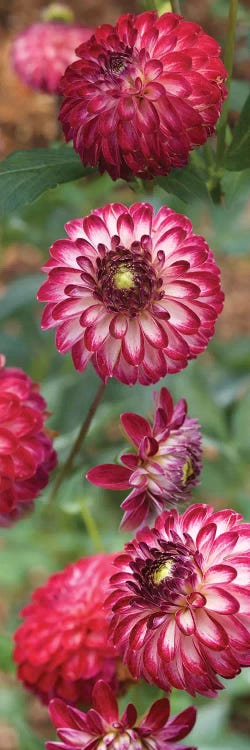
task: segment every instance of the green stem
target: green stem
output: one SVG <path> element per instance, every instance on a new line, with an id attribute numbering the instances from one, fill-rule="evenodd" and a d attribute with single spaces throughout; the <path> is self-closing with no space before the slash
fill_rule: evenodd
<path id="1" fill-rule="evenodd" d="M 154 191 L 154 183 L 153 179 L 144 179 L 140 182 L 142 182 L 142 188 L 145 194 L 152 196 Z"/>
<path id="2" fill-rule="evenodd" d="M 230 0 L 230 5 L 229 10 L 227 32 L 224 57 L 224 63 L 228 73 L 227 85 L 228 93 L 227 99 L 224 102 L 221 115 L 217 129 L 217 140 L 216 163 L 218 167 L 223 163 L 223 159 L 226 143 L 226 134 L 229 104 L 229 96 L 231 84 L 233 65 L 235 43 L 238 5 L 238 0 Z"/>
<path id="3" fill-rule="evenodd" d="M 142 10 L 146 11 L 151 10 L 157 10 L 157 6 L 155 0 L 141 0 L 140 5 L 141 7 L 142 5 Z"/>
<path id="4" fill-rule="evenodd" d="M 86 529 L 96 551 L 99 552 L 106 552 L 96 523 L 85 502 L 83 501 L 81 504 L 81 515 L 85 525 Z"/>
<path id="5" fill-rule="evenodd" d="M 172 9 L 173 12 L 177 14 L 182 15 L 181 7 L 180 2 L 179 0 L 170 0 Z"/>
<path id="6" fill-rule="evenodd" d="M 94 399 L 91 405 L 73 446 L 67 459 L 61 470 L 58 474 L 52 491 L 51 497 L 51 501 L 54 500 L 62 483 L 68 474 L 69 474 L 73 464 L 75 456 L 77 455 L 81 447 L 97 409 L 103 395 L 105 388 L 105 383 L 101 382 Z"/>
<path id="7" fill-rule="evenodd" d="M 214 165 L 214 155 L 212 149 L 208 141 L 203 145 L 203 151 L 206 164 L 208 169 Z"/>

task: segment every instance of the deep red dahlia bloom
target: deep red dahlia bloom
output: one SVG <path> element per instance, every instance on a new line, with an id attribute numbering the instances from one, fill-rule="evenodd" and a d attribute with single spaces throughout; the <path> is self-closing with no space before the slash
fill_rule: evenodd
<path id="1" fill-rule="evenodd" d="M 115 560 L 118 571 L 111 579 L 112 593 L 107 601 L 107 610 L 113 610 L 110 623 L 110 634 L 114 643 L 118 645 L 124 661 L 135 678 L 141 677 L 167 691 L 174 687 L 185 690 L 193 696 L 196 692 L 213 697 L 223 686 L 216 677 L 232 678 L 240 672 L 240 667 L 250 665 L 250 555 L 250 524 L 241 523 L 242 517 L 234 511 L 226 510 L 215 512 L 208 506 L 199 504 L 189 507 L 181 517 L 176 510 L 164 512 L 157 520 L 153 530 L 145 527 Z"/>
<path id="2" fill-rule="evenodd" d="M 118 681 L 116 676 L 117 652 L 108 640 L 107 633 L 108 628 L 103 605 L 107 590 L 109 578 L 113 570 L 114 554 L 98 554 L 74 562 L 58 573 L 52 575 L 43 586 L 34 591 L 30 603 L 21 611 L 24 621 L 14 634 L 15 644 L 14 659 L 18 666 L 18 678 L 24 682 L 26 687 L 36 693 L 46 703 L 55 695 L 75 704 L 80 698 L 89 703 L 94 682 L 99 678 L 103 678 L 117 689 Z"/>
<path id="3" fill-rule="evenodd" d="M 191 221 L 164 206 L 155 216 L 151 205 L 138 203 L 127 208 L 121 204 L 111 204 L 95 210 L 86 218 L 71 221 L 66 224 L 68 238 L 56 241 L 51 248 L 51 258 L 42 269 L 48 273 L 48 279 L 39 290 L 38 299 L 48 301 L 42 320 L 43 329 L 57 326 L 56 345 L 61 354 L 71 350 L 76 370 L 83 371 L 91 360 L 101 378 L 107 380 L 111 375 L 130 386 L 137 381 L 145 385 L 156 382 L 168 373 L 178 372 L 192 359 L 205 349 L 214 331 L 214 324 L 223 304 L 223 294 L 220 289 L 220 274 L 211 251 L 203 238 L 193 234 Z"/>
<path id="4" fill-rule="evenodd" d="M 195 750 L 197 749 L 178 744 L 179 740 L 183 739 L 191 730 L 195 723 L 196 711 L 194 707 L 190 707 L 181 713 L 169 719 L 169 701 L 165 698 L 159 700 L 154 703 L 140 722 L 136 725 L 137 713 L 134 704 L 129 704 L 120 719 L 117 701 L 109 685 L 100 680 L 95 685 L 93 691 L 93 709 L 85 713 L 66 705 L 63 701 L 56 699 L 50 702 L 50 716 L 57 730 L 58 737 L 63 742 L 46 742 L 46 750 L 83 750 L 109 747 L 112 750 L 126 748 L 126 750 L 155 750 Z"/>
<path id="5" fill-rule="evenodd" d="M 62 82 L 62 91 L 66 99 L 61 107 L 60 118 L 66 139 L 71 139 L 84 164 L 98 165 L 101 172 L 107 170 L 113 179 L 120 177 L 128 180 L 133 175 L 149 178 L 157 174 L 165 175 L 174 167 L 182 167 L 187 163 L 189 152 L 204 143 L 213 132 L 226 94 L 225 80 L 228 73 L 219 57 L 220 48 L 217 42 L 205 33 L 200 26 L 173 13 L 165 13 L 158 18 L 157 13 L 148 11 L 139 15 L 126 14 L 120 17 L 115 27 L 106 24 L 97 28 L 94 35 L 76 51 L 80 59 L 68 68 Z"/>
<path id="6" fill-rule="evenodd" d="M 183 398 L 174 406 L 173 400 L 170 393 L 166 388 L 162 388 L 159 393 L 154 393 L 155 411 L 153 425 L 141 416 L 133 413 L 125 413 L 121 415 L 121 422 L 123 430 L 137 452 L 122 454 L 121 459 L 124 466 L 113 464 L 105 464 L 90 469 L 86 476 L 89 481 L 98 486 L 110 489 L 128 489 L 132 490 L 121 506 L 125 511 L 121 525 L 125 529 L 130 530 L 138 527 L 147 520 L 151 520 L 168 506 L 173 507 L 180 501 L 184 501 L 189 498 L 191 489 L 197 482 L 201 466 L 201 437 L 199 425 L 196 419 L 190 419 L 187 415 L 187 403 Z"/>
<path id="7" fill-rule="evenodd" d="M 39 385 L 33 382 L 21 369 L 4 367 L 4 357 L 0 357 L 0 368 L 0 526 L 7 526 L 20 518 L 33 507 L 33 501 L 43 488 L 47 485 L 50 471 L 56 466 L 57 458 L 51 440 L 45 429 L 44 424 L 47 415 L 46 404 L 39 391 Z"/>
<path id="8" fill-rule="evenodd" d="M 12 59 L 14 70 L 23 82 L 34 89 L 40 90 L 51 94 L 60 93 L 60 82 L 67 66 L 76 59 L 75 49 L 82 43 L 87 41 L 92 34 L 94 30 L 78 25 L 70 25 L 59 22 L 43 22 L 33 24 L 17 36 L 13 44 L 12 53 Z"/>

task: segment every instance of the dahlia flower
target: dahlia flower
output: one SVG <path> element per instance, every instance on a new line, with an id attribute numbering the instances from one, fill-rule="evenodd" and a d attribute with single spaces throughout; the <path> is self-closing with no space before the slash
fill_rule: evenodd
<path id="1" fill-rule="evenodd" d="M 28 689 L 34 692 L 46 703 L 55 695 L 75 704 L 80 698 L 86 702 L 90 700 L 93 685 L 96 679 L 102 678 L 111 683 L 114 688 L 118 689 L 118 679 L 115 672 L 118 662 L 116 649 L 108 642 L 106 621 L 103 604 L 107 591 L 108 581 L 113 569 L 113 554 L 97 554 L 68 565 L 64 570 L 52 575 L 44 585 L 33 592 L 31 602 L 21 611 L 24 621 L 14 634 L 15 644 L 14 659 L 18 666 L 18 677 Z"/>
<path id="2" fill-rule="evenodd" d="M 110 617 L 110 635 L 114 644 L 119 646 L 119 650 L 133 677 L 141 677 L 167 691 L 173 687 L 184 690 L 193 695 L 197 693 L 213 697 L 223 686 L 217 677 L 232 678 L 239 673 L 242 666 L 250 665 L 250 559 L 249 555 L 250 539 L 250 524 L 241 523 L 242 517 L 232 509 L 215 512 L 209 506 L 198 504 L 188 508 L 181 517 L 176 510 L 163 512 L 157 519 L 153 530 L 146 527 L 139 532 L 134 540 L 126 545 L 124 553 L 117 556 L 114 562 L 119 571 L 111 578 L 111 593 L 106 604 Z"/>
<path id="3" fill-rule="evenodd" d="M 51 439 L 47 433 L 44 424 L 47 415 L 46 404 L 39 391 L 39 385 L 33 382 L 20 368 L 5 367 L 5 358 L 1 355 L 0 360 L 0 526 L 9 526 L 12 522 L 17 520 L 33 507 L 33 501 L 48 482 L 50 471 L 55 467 L 57 460 Z"/>
<path id="4" fill-rule="evenodd" d="M 59 22 L 39 22 L 33 24 L 18 35 L 14 41 L 12 51 L 12 61 L 14 69 L 21 81 L 34 89 L 43 91 L 51 94 L 60 93 L 60 81 L 68 65 L 73 62 L 76 58 L 75 50 L 78 45 L 87 40 L 92 34 L 94 30 L 78 25 L 70 25 Z"/>
<path id="5" fill-rule="evenodd" d="M 181 399 L 175 407 L 170 392 L 165 388 L 161 388 L 160 392 L 154 394 L 155 412 L 153 425 L 141 416 L 133 413 L 123 413 L 120 418 L 123 430 L 137 452 L 122 454 L 121 459 L 124 466 L 113 464 L 105 464 L 93 468 L 87 473 L 86 478 L 95 485 L 110 489 L 128 489 L 132 490 L 121 506 L 125 511 L 121 526 L 128 530 L 134 529 L 147 520 L 154 518 L 167 506 L 171 507 L 189 498 L 191 487 L 197 483 L 201 465 L 201 438 L 199 425 L 196 419 L 190 419 L 187 415 L 187 405 L 185 400 Z"/>
<path id="6" fill-rule="evenodd" d="M 181 713 L 169 719 L 169 701 L 165 698 L 156 701 L 150 708 L 139 724 L 136 724 L 137 712 L 134 704 L 129 704 L 120 719 L 117 701 L 109 685 L 101 680 L 94 685 L 92 700 L 94 708 L 86 713 L 67 705 L 58 698 L 51 701 L 49 710 L 52 721 L 57 729 L 58 738 L 63 742 L 46 742 L 46 750 L 82 750 L 102 748 L 136 750 L 163 750 L 196 750 L 196 749 L 179 744 L 179 740 L 184 738 L 191 730 L 195 722 L 196 712 L 195 707 L 190 707 Z"/>
<path id="7" fill-rule="evenodd" d="M 220 274 L 211 251 L 203 238 L 194 234 L 189 219 L 164 206 L 155 216 L 151 205 L 138 203 L 127 208 L 121 204 L 111 204 L 95 210 L 86 218 L 69 221 L 65 226 L 69 238 L 56 241 L 50 249 L 51 257 L 43 269 L 48 275 L 48 279 L 39 290 L 38 299 L 47 301 L 42 320 L 42 328 L 57 327 L 56 345 L 61 354 L 71 350 L 76 370 L 84 371 L 90 359 L 103 381 L 113 376 L 130 386 L 138 381 L 145 385 L 156 382 L 168 373 L 178 372 L 192 359 L 205 349 L 214 331 L 214 324 L 223 304 L 223 294 L 220 289 Z"/>
<path id="8" fill-rule="evenodd" d="M 71 139 L 84 164 L 98 165 L 101 172 L 107 170 L 113 179 L 121 178 L 130 179 L 134 174 L 148 179 L 157 174 L 165 175 L 174 167 L 182 167 L 187 163 L 189 152 L 204 143 L 214 131 L 226 93 L 225 80 L 228 73 L 219 57 L 220 48 L 217 42 L 205 33 L 198 24 L 188 21 L 173 13 L 165 13 L 158 18 L 157 12 L 149 11 L 139 15 L 127 14 L 120 17 L 114 27 L 106 24 L 97 28 L 94 35 L 77 49 L 78 60 L 67 69 L 63 78 L 61 90 L 65 97 L 59 116 L 66 139 Z"/>

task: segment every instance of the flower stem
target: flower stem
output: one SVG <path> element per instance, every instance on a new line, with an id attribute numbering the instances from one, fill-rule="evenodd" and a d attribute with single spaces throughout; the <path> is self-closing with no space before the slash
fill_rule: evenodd
<path id="1" fill-rule="evenodd" d="M 172 11 L 177 14 L 182 15 L 181 7 L 180 5 L 180 1 L 178 0 L 171 0 L 171 3 Z"/>
<path id="2" fill-rule="evenodd" d="M 90 539 L 92 540 L 93 546 L 96 552 L 105 552 L 105 548 L 103 544 L 102 539 L 100 535 L 99 530 L 95 521 L 87 506 L 85 501 L 82 501 L 80 509 L 81 515 L 83 520 Z"/>
<path id="3" fill-rule="evenodd" d="M 54 485 L 51 497 L 51 500 L 54 500 L 62 483 L 71 470 L 75 457 L 79 451 L 81 447 L 89 428 L 98 406 L 102 398 L 106 385 L 102 381 L 98 389 L 84 421 L 81 427 L 77 437 L 68 457 L 60 472 L 59 472 Z"/>
<path id="4" fill-rule="evenodd" d="M 229 105 L 229 97 L 232 75 L 234 54 L 237 18 L 238 0 L 230 0 L 230 3 L 228 19 L 227 33 L 224 56 L 224 63 L 228 73 L 227 85 L 228 93 L 227 99 L 224 102 L 221 115 L 217 129 L 217 140 L 216 163 L 219 167 L 223 162 L 224 153 L 226 144 L 226 134 Z"/>

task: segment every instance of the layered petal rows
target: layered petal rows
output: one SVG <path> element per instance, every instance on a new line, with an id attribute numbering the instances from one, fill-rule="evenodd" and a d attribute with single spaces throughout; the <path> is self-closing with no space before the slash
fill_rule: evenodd
<path id="1" fill-rule="evenodd" d="M 51 258 L 42 269 L 48 274 L 48 279 L 39 290 L 38 299 L 47 301 L 42 320 L 42 328 L 57 327 L 56 345 L 61 354 L 71 350 L 76 370 L 84 371 L 90 359 L 102 379 L 106 380 L 112 376 L 129 385 L 139 382 L 146 385 L 156 382 L 168 373 L 176 373 L 187 365 L 188 361 L 203 351 L 214 332 L 214 324 L 223 304 L 223 294 L 220 288 L 220 274 L 212 253 L 204 239 L 194 234 L 190 220 L 166 207 L 161 208 L 155 216 L 152 206 L 146 203 L 138 203 L 128 207 L 115 203 L 93 211 L 86 218 L 69 221 L 65 226 L 68 238 L 57 240 L 50 249 Z"/>
<path id="2" fill-rule="evenodd" d="M 119 571 L 111 578 L 111 593 L 106 604 L 110 617 L 110 632 L 114 645 L 118 645 L 124 660 L 133 676 L 137 678 L 141 677 L 167 691 L 172 687 L 185 690 L 193 695 L 197 692 L 212 697 L 223 686 L 216 675 L 231 679 L 240 672 L 240 668 L 250 664 L 250 629 L 249 625 L 250 603 L 250 524 L 242 523 L 242 517 L 233 510 L 214 511 L 207 505 L 198 504 L 189 507 L 181 517 L 176 510 L 165 512 L 157 518 L 154 528 L 150 529 L 146 527 L 137 533 L 136 538 L 125 546 L 124 553 L 117 556 L 114 562 Z"/>
<path id="3" fill-rule="evenodd" d="M 165 388 L 161 388 L 160 393 L 154 393 L 155 411 L 153 424 L 139 415 L 131 413 L 125 413 L 121 415 L 121 424 L 124 432 L 137 452 L 122 454 L 121 459 L 124 466 L 120 466 L 116 464 L 106 464 L 91 468 L 87 474 L 87 479 L 94 484 L 108 489 L 128 489 L 132 490 L 121 506 L 125 510 L 121 526 L 127 530 L 135 529 L 147 520 L 151 521 L 167 507 L 171 507 L 189 498 L 191 489 L 197 482 L 201 465 L 201 438 L 199 426 L 197 420 L 188 418 L 186 401 L 182 399 L 174 406 L 170 392 Z"/>
<path id="4" fill-rule="evenodd" d="M 118 666 L 117 650 L 107 640 L 107 626 L 103 605 L 107 590 L 108 581 L 113 569 L 112 565 L 113 555 L 98 554 L 68 565 L 65 569 L 51 576 L 45 585 L 33 591 L 31 602 L 21 611 L 24 621 L 15 633 L 15 644 L 14 659 L 18 666 L 18 676 L 28 689 L 33 690 L 46 704 L 53 696 L 60 696 L 74 705 L 80 698 L 86 703 L 90 702 L 93 683 L 100 677 L 111 683 L 116 690 L 119 686 L 119 681 L 115 671 Z"/>
<path id="5" fill-rule="evenodd" d="M 20 518 L 33 507 L 33 501 L 48 482 L 49 474 L 56 464 L 57 459 L 50 436 L 44 425 L 47 414 L 46 409 L 46 403 L 39 391 L 39 385 L 31 380 L 20 368 L 6 367 L 4 357 L 0 356 L 0 519 L 0 526 L 7 526 Z"/>
<path id="6" fill-rule="evenodd" d="M 67 24 L 59 22 L 43 22 L 33 24 L 17 36 L 13 44 L 12 55 L 12 59 L 14 70 L 23 82 L 34 89 L 43 91 L 51 94 L 60 93 L 60 81 L 68 65 L 76 59 L 75 49 L 82 43 L 87 41 L 92 34 L 93 30 L 79 25 Z"/>
<path id="7" fill-rule="evenodd" d="M 62 82 L 62 91 L 66 99 L 61 108 L 60 117 L 66 140 L 71 139 L 84 164 L 98 165 L 101 172 L 107 170 L 113 179 L 121 177 L 129 180 L 133 174 L 148 178 L 158 174 L 165 175 L 174 167 L 182 167 L 187 163 L 189 152 L 204 143 L 213 132 L 226 94 L 225 80 L 227 76 L 226 69 L 219 58 L 220 48 L 216 41 L 206 34 L 198 24 L 188 21 L 173 13 L 166 13 L 158 17 L 157 12 L 149 11 L 136 16 L 129 14 L 121 16 L 114 27 L 106 24 L 97 28 L 94 35 L 77 50 L 78 60 L 68 68 Z"/>
<path id="8" fill-rule="evenodd" d="M 154 750 L 197 750 L 193 748 L 178 744 L 191 730 L 195 722 L 196 712 L 194 708 L 190 707 L 178 715 L 169 718 L 169 701 L 165 698 L 159 700 L 154 703 L 140 722 L 136 725 L 137 713 L 134 704 L 129 704 L 120 718 L 115 696 L 109 686 L 100 680 L 95 685 L 93 691 L 93 708 L 86 713 L 67 705 L 59 699 L 54 699 L 50 704 L 50 716 L 56 728 L 60 742 L 46 742 L 46 750 L 87 750 L 107 747 L 111 750 Z"/>

